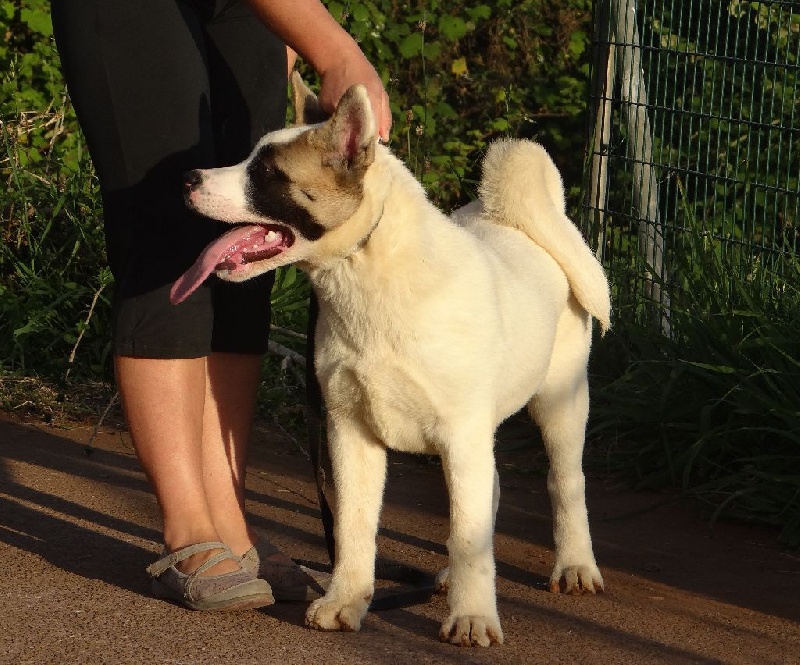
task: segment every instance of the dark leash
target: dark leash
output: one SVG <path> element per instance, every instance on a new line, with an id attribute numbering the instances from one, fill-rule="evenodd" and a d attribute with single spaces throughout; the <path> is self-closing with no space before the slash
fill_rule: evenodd
<path id="1" fill-rule="evenodd" d="M 310 299 L 306 351 L 306 405 L 305 414 L 310 456 L 317 488 L 318 498 L 329 558 L 332 566 L 335 562 L 334 518 L 325 494 L 325 460 L 327 445 L 323 417 L 324 407 L 321 389 L 314 368 L 314 341 L 318 310 L 318 303 L 312 291 Z M 379 611 L 400 608 L 427 602 L 435 591 L 435 576 L 416 568 L 378 558 L 376 562 L 376 579 L 394 582 L 411 588 L 401 589 L 390 588 L 378 590 L 370 605 L 371 611 Z"/>

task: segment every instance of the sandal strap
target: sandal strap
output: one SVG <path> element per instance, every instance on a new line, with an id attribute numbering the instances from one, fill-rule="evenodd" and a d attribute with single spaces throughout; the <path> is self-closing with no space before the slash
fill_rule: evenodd
<path id="1" fill-rule="evenodd" d="M 200 575 L 205 571 L 226 559 L 234 559 L 238 562 L 238 558 L 234 556 L 232 552 L 229 550 L 220 552 L 212 556 L 203 563 L 189 575 L 189 579 L 192 580 Z"/>
<path id="2" fill-rule="evenodd" d="M 184 597 L 191 600 L 195 598 L 195 584 L 202 579 L 211 579 L 209 578 L 202 578 L 202 573 L 217 564 L 226 559 L 232 559 L 239 563 L 238 557 L 233 554 L 231 550 L 226 548 L 228 551 L 222 551 L 212 556 L 187 576 L 184 589 Z M 236 572 L 223 574 L 228 576 L 233 575 L 237 575 L 244 571 L 240 566 L 240 570 Z"/>
<path id="3" fill-rule="evenodd" d="M 149 575 L 154 578 L 158 577 L 171 567 L 195 554 L 215 549 L 225 550 L 217 555 L 216 555 L 200 566 L 204 570 L 213 565 L 226 558 L 235 558 L 229 547 L 223 543 L 214 541 L 189 545 L 163 557 L 147 567 L 146 570 Z"/>

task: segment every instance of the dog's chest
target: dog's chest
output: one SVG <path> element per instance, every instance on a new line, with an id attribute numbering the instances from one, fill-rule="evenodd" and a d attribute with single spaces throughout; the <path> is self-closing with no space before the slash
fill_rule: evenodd
<path id="1" fill-rule="evenodd" d="M 435 427 L 436 411 L 433 401 L 417 376 L 402 363 L 389 361 L 385 358 L 378 362 L 362 356 L 352 363 L 340 363 L 327 377 L 326 401 L 332 415 L 356 420 L 366 427 L 388 448 L 409 453 L 434 453 L 429 432 Z"/>

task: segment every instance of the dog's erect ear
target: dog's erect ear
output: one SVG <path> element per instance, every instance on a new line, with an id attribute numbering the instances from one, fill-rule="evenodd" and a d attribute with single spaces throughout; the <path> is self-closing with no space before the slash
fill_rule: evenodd
<path id="1" fill-rule="evenodd" d="M 321 123 L 328 119 L 330 116 L 322 110 L 317 97 L 311 89 L 307 86 L 298 71 L 293 71 L 291 78 L 291 84 L 293 97 L 294 119 L 294 125 L 305 125 Z"/>
<path id="2" fill-rule="evenodd" d="M 324 164 L 342 173 L 360 174 L 374 161 L 375 145 L 377 139 L 375 122 L 370 101 L 365 86 L 358 84 L 349 88 L 342 97 L 329 122 L 319 130 L 324 143 Z"/>

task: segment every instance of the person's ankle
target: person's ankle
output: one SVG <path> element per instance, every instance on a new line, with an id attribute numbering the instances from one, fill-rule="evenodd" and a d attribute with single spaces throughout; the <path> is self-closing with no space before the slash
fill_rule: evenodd
<path id="1" fill-rule="evenodd" d="M 230 532 L 225 533 L 223 542 L 227 544 L 235 555 L 240 558 L 251 549 L 255 546 L 259 539 L 259 535 L 253 529 L 248 526 L 245 530 L 236 533 Z"/>
<path id="2" fill-rule="evenodd" d="M 220 548 L 197 553 L 177 563 L 174 567 L 183 574 L 190 574 L 197 570 L 202 564 L 222 551 Z M 217 534 L 192 536 L 191 540 L 187 537 L 170 541 L 165 536 L 165 550 L 170 554 L 189 546 L 204 542 L 223 542 Z M 231 572 L 235 572 L 241 569 L 237 559 L 227 558 L 223 560 L 201 573 L 202 577 L 219 575 Z"/>
<path id="3" fill-rule="evenodd" d="M 197 570 L 201 565 L 221 551 L 220 549 L 215 549 L 193 555 L 175 565 L 175 567 L 183 574 L 190 574 Z M 232 572 L 236 572 L 242 569 L 237 559 L 230 558 L 226 558 L 201 573 L 199 577 L 207 577 L 226 574 Z"/>

